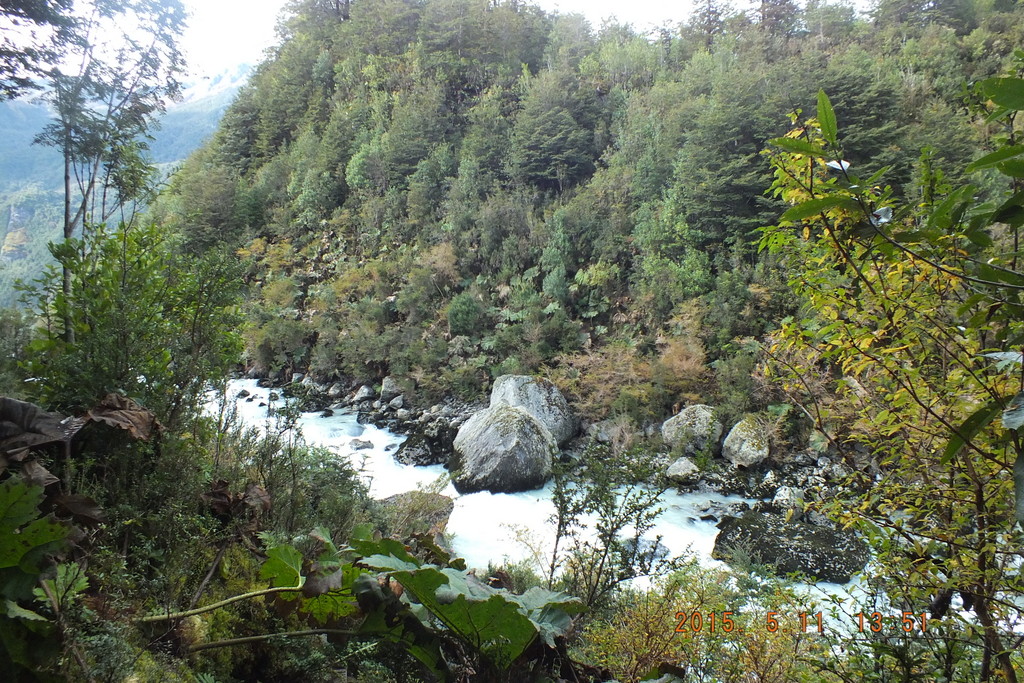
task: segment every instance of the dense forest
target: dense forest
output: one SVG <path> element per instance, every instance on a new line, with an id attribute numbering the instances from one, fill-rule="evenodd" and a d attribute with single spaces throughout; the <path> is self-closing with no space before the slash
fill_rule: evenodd
<path id="1" fill-rule="evenodd" d="M 228 112 L 214 141 L 192 158 L 153 209 L 158 222 L 184 236 L 184 248 L 195 254 L 223 244 L 248 259 L 251 297 L 246 336 L 247 362 L 262 372 L 308 371 L 318 378 L 378 379 L 390 373 L 414 378 L 424 396 L 479 393 L 495 375 L 551 369 L 594 417 L 623 413 L 638 421 L 661 416 L 680 399 L 718 394 L 737 414 L 758 404 L 753 386 L 740 380 L 754 365 L 742 339 L 760 337 L 796 308 L 776 256 L 758 250 L 759 228 L 777 221 L 782 205 L 765 194 L 773 181 L 765 144 L 786 132 L 792 112 L 812 114 L 818 89 L 827 92 L 839 114 L 849 161 L 864 175 L 888 165 L 884 181 L 911 202 L 922 192 L 915 172 L 923 147 L 952 182 L 986 143 L 965 103 L 964 83 L 999 73 L 1020 40 L 1014 14 L 964 3 L 947 5 L 884 3 L 869 21 L 843 5 L 767 3 L 755 12 L 734 13 L 712 2 L 702 6 L 687 25 L 650 37 L 613 23 L 594 31 L 579 15 L 551 16 L 520 2 L 364 3 L 345 21 L 329 2 L 301 4 L 274 59 L 264 63 Z"/>
<path id="2" fill-rule="evenodd" d="M 23 306 L 0 313 L 0 461 L 0 660 L 17 680 L 345 681 L 1017 681 L 1020 674 L 1024 503 L 1024 281 L 1018 232 L 1024 221 L 1019 111 L 1024 111 L 1024 14 L 1009 0 L 878 1 L 866 14 L 843 2 L 763 0 L 750 9 L 701 0 L 687 22 L 645 34 L 613 21 L 594 28 L 578 15 L 551 14 L 520 0 L 293 0 L 281 21 L 281 41 L 227 109 L 216 133 L 156 193 L 140 137 L 177 88 L 180 55 L 171 46 L 125 66 L 70 75 L 40 69 L 44 47 L 0 53 L 0 86 L 8 98 L 49 73 L 55 117 L 39 136 L 83 182 L 66 184 L 62 239 L 49 247 L 56 264 L 20 287 Z M 564 394 L 583 423 L 613 428 L 614 437 L 581 442 L 554 470 L 558 525 L 593 512 L 608 533 L 563 549 L 564 560 L 473 569 L 452 555 L 434 526 L 438 492 L 414 491 L 397 503 L 372 499 L 355 470 L 293 432 L 299 406 L 324 408 L 322 393 L 395 383 L 410 408 L 481 401 L 504 375 L 540 375 Z M 660 423 L 692 404 L 709 404 L 724 425 L 747 420 L 764 444 L 780 473 L 799 457 L 843 475 L 840 489 L 814 483 L 786 517 L 814 516 L 861 539 L 873 553 L 856 598 L 812 599 L 749 550 L 713 567 L 689 557 L 655 560 L 618 533 L 655 515 L 667 464 L 686 458 L 707 474 L 731 469 L 714 451 L 670 443 Z M 209 394 L 232 372 L 245 373 L 297 399 L 264 434 L 247 429 Z M 52 27 L 58 51 L 83 50 L 70 2 L 53 0 L 40 9 L 4 1 L 2 14 Z M 181 20 L 178 3 L 91 1 L 101 22 L 115 5 L 172 45 Z M 146 216 L 123 210 L 145 201 Z"/>

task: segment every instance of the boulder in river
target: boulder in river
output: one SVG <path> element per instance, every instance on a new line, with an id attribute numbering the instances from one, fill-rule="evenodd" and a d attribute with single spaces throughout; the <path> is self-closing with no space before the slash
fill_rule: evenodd
<path id="1" fill-rule="evenodd" d="M 454 452 L 448 466 L 453 474 L 453 484 L 460 493 L 465 493 L 486 490 L 493 492 L 515 492 L 540 488 L 549 477 L 557 444 L 551 433 L 539 420 L 522 408 L 505 404 L 499 404 L 476 413 L 463 424 L 454 440 Z"/>
<path id="2" fill-rule="evenodd" d="M 682 446 L 684 453 L 690 456 L 706 452 L 710 449 L 713 452 L 717 450 L 719 440 L 723 432 L 723 425 L 714 417 L 714 409 L 710 406 L 702 404 L 694 404 L 683 409 L 676 415 L 664 422 L 661 429 L 663 439 L 671 447 Z"/>
<path id="3" fill-rule="evenodd" d="M 767 459 L 769 455 L 769 442 L 763 430 L 759 426 L 754 416 L 748 415 L 734 426 L 723 443 L 722 452 L 723 456 L 735 465 L 747 467 L 758 464 Z"/>
<path id="4" fill-rule="evenodd" d="M 426 533 L 432 536 L 437 536 L 444 533 L 450 516 L 454 508 L 453 499 L 440 494 L 422 491 L 409 491 L 391 496 L 381 501 L 391 534 L 404 541 L 416 534 Z"/>
<path id="5" fill-rule="evenodd" d="M 369 385 L 362 385 L 356 392 L 353 398 L 353 402 L 357 403 L 374 398 L 375 394 L 374 390 Z"/>
<path id="6" fill-rule="evenodd" d="M 578 430 L 578 423 L 572 413 L 566 400 L 559 390 L 549 380 L 523 375 L 503 375 L 496 380 L 492 388 L 490 400 L 492 407 L 502 404 L 521 408 L 538 420 L 551 433 L 558 445 L 563 445 L 575 436 Z"/>
<path id="7" fill-rule="evenodd" d="M 712 555 L 716 559 L 728 560 L 736 550 L 749 555 L 754 561 L 773 567 L 781 574 L 798 571 L 822 581 L 844 583 L 865 566 L 869 558 L 867 546 L 852 533 L 798 522 L 787 522 L 780 516 L 750 511 L 739 517 L 727 517 L 718 524 L 719 532 Z"/>
<path id="8" fill-rule="evenodd" d="M 695 483 L 700 477 L 701 473 L 699 468 L 695 462 L 690 458 L 684 456 L 679 458 L 669 466 L 666 472 L 666 476 L 673 484 L 684 485 Z"/>
<path id="9" fill-rule="evenodd" d="M 395 459 L 403 464 L 421 466 L 441 464 L 448 462 L 453 455 L 453 441 L 458 431 L 446 425 L 443 420 L 438 420 L 429 424 L 423 429 L 410 435 L 402 444 L 395 455 Z"/>
<path id="10" fill-rule="evenodd" d="M 404 392 L 395 377 L 389 375 L 383 379 L 379 399 L 382 404 L 387 404 Z"/>

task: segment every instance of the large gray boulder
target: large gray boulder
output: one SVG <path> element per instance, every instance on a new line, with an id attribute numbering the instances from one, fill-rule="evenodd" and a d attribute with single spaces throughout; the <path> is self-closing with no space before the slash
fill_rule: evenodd
<path id="1" fill-rule="evenodd" d="M 787 522 L 780 516 L 751 511 L 740 517 L 727 517 L 718 524 L 720 532 L 716 540 L 712 557 L 728 561 L 738 551 L 759 563 L 775 567 L 779 575 L 797 571 L 821 581 L 845 583 L 866 565 L 870 555 L 866 545 L 852 533 L 793 521 Z"/>
<path id="2" fill-rule="evenodd" d="M 734 426 L 723 443 L 722 453 L 725 458 L 735 465 L 747 467 L 758 464 L 768 458 L 770 452 L 768 439 L 754 417 L 748 415 Z"/>
<path id="3" fill-rule="evenodd" d="M 694 483 L 699 480 L 701 472 L 696 463 L 690 458 L 684 456 L 679 458 L 669 466 L 666 472 L 666 476 L 671 483 L 679 485 L 686 485 Z"/>
<path id="4" fill-rule="evenodd" d="M 552 383 L 544 379 L 521 375 L 505 375 L 498 378 L 493 385 L 491 395 L 491 407 L 501 404 L 522 408 L 545 426 L 559 445 L 563 445 L 577 434 L 578 424 L 562 394 Z"/>
<path id="5" fill-rule="evenodd" d="M 710 406 L 702 404 L 695 404 L 686 407 L 675 416 L 665 421 L 661 429 L 663 440 L 671 447 L 682 446 L 686 455 L 693 456 L 704 452 L 710 448 L 712 452 L 717 450 L 718 442 L 723 432 L 723 425 L 714 416 L 714 409 Z"/>
<path id="6" fill-rule="evenodd" d="M 554 455 L 557 449 L 555 439 L 544 425 L 524 409 L 506 404 L 499 404 L 476 413 L 461 426 L 454 440 L 454 453 L 449 463 L 455 488 L 461 493 L 485 490 L 493 492 L 514 492 L 535 489 L 543 485 L 550 475 Z"/>
<path id="7" fill-rule="evenodd" d="M 390 375 L 383 378 L 380 396 L 380 400 L 382 404 L 387 404 L 397 397 L 402 394 L 402 389 L 396 378 Z"/>

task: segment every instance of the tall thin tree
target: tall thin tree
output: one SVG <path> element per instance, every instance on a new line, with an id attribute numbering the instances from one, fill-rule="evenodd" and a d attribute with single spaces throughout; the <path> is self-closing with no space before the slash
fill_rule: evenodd
<path id="1" fill-rule="evenodd" d="M 143 196 L 150 183 L 151 167 L 144 157 L 145 139 L 168 100 L 178 96 L 185 61 L 177 44 L 184 28 L 186 15 L 181 0 L 89 0 L 77 4 L 76 39 L 60 63 L 49 70 L 46 98 L 54 110 L 54 119 L 35 140 L 59 149 L 63 157 L 64 189 L 63 235 L 67 241 L 91 222 L 104 222 Z M 64 297 L 72 297 L 70 275 L 65 268 Z M 74 341 L 74 331 L 68 323 L 65 330 L 65 341 Z"/>

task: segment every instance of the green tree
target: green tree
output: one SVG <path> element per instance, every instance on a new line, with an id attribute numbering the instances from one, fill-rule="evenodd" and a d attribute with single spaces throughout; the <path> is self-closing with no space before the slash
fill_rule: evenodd
<path id="1" fill-rule="evenodd" d="M 0 5 L 0 24 L 3 28 L 3 34 L 0 40 L 0 101 L 17 97 L 27 91 L 39 88 L 38 80 L 44 76 L 50 65 L 56 62 L 75 39 L 76 19 L 72 16 L 73 0 L 1 0 Z"/>
<path id="2" fill-rule="evenodd" d="M 818 120 L 799 121 L 789 136 L 774 141 L 775 193 L 793 206 L 764 235 L 762 246 L 781 256 L 791 275 L 790 285 L 807 303 L 799 318 L 787 319 L 767 348 L 770 368 L 824 436 L 857 472 L 850 484 L 851 497 L 832 508 L 841 522 L 858 526 L 872 543 L 877 563 L 874 573 L 894 604 L 918 613 L 929 605 L 932 619 L 952 620 L 957 627 L 920 639 L 913 656 L 929 658 L 926 670 L 952 672 L 956 667 L 928 642 L 952 646 L 942 632 L 971 647 L 980 662 L 979 679 L 1016 681 L 1020 655 L 1009 646 L 1021 587 L 1016 578 L 1017 522 L 1024 520 L 1024 447 L 1017 431 L 1024 423 L 1021 351 L 1024 275 L 1018 270 L 1013 243 L 1024 216 L 1024 200 L 1018 192 L 999 205 L 979 205 L 974 187 L 949 187 L 925 155 L 920 173 L 922 193 L 912 205 L 895 199 L 891 188 L 879 189 L 880 173 L 861 179 L 840 146 L 834 110 L 825 94 L 819 95 Z M 995 117 L 1011 115 L 1024 104 L 1024 81 L 1015 78 L 987 80 L 980 85 L 983 97 L 996 103 Z M 1022 151 L 1011 139 L 968 169 L 995 168 L 1014 178 Z M 894 666 L 901 654 L 885 647 L 872 650 L 878 667 Z M 975 616 L 966 618 L 950 608 L 950 599 L 958 591 Z M 855 446 L 871 454 L 875 475 L 869 476 Z M 999 224 L 1008 224 L 1009 234 L 1000 235 Z"/>
<path id="3" fill-rule="evenodd" d="M 585 115 L 586 102 L 573 99 L 572 94 L 575 89 L 555 72 L 545 72 L 535 79 L 531 79 L 527 96 L 513 128 L 511 142 L 510 175 L 521 182 L 533 184 L 545 189 L 562 191 L 566 187 L 576 183 L 593 170 L 593 136 L 587 133 Z"/>
<path id="4" fill-rule="evenodd" d="M 120 392 L 154 411 L 169 428 L 196 414 L 208 382 L 223 376 L 240 353 L 232 307 L 236 305 L 240 286 L 238 265 L 213 253 L 200 259 L 176 255 L 166 235 L 153 225 L 122 227 L 108 232 L 102 225 L 90 230 L 84 240 L 72 239 L 50 246 L 61 270 L 51 265 L 37 281 L 23 286 L 23 300 L 42 323 L 36 338 L 28 344 L 25 360 L 26 372 L 36 380 L 31 385 L 32 398 L 51 408 L 78 410 L 89 407 L 110 392 Z M 62 332 L 69 321 L 77 334 L 69 343 Z M 71 297 L 65 295 L 63 271 L 71 274 Z"/>
<path id="5" fill-rule="evenodd" d="M 730 10 L 729 4 L 717 0 L 702 0 L 695 5 L 689 18 L 688 27 L 696 33 L 703 44 L 704 49 L 710 52 L 713 47 L 715 39 L 723 33 L 725 28 L 724 17 Z"/>
<path id="6" fill-rule="evenodd" d="M 70 66 L 55 66 L 47 72 L 49 89 L 46 96 L 55 114 L 55 121 L 46 127 L 35 142 L 55 147 L 62 153 L 64 203 L 63 238 L 69 239 L 88 222 L 102 223 L 129 208 L 129 203 L 141 199 L 152 186 L 152 166 L 145 160 L 143 139 L 168 99 L 177 96 L 180 86 L 177 78 L 183 69 L 183 58 L 175 43 L 184 28 L 185 9 L 179 0 L 152 3 L 145 0 L 90 0 L 77 7 L 76 40 L 62 62 Z M 65 298 L 71 297 L 71 273 L 64 271 Z M 69 342 L 73 342 L 74 329 L 69 318 L 64 332 Z"/>

